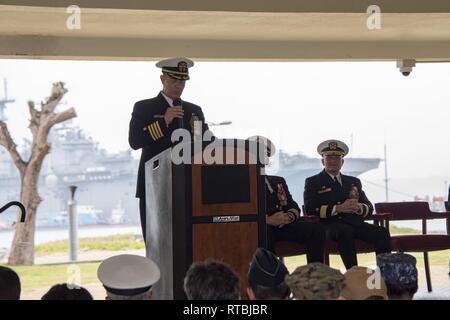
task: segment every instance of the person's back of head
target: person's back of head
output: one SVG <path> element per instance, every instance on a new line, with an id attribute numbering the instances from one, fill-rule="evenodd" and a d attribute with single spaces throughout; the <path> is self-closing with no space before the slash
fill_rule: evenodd
<path id="1" fill-rule="evenodd" d="M 206 261 L 193 263 L 189 268 L 184 279 L 184 290 L 188 299 L 191 300 L 240 300 L 240 280 L 236 273 L 228 266 L 222 262 L 210 260 L 204 260 Z"/>
<path id="2" fill-rule="evenodd" d="M 416 260 L 414 256 L 403 253 L 383 253 L 377 255 L 377 264 L 380 269 L 381 274 L 385 281 L 387 288 L 388 296 L 390 300 L 411 300 L 418 289 L 418 272 L 416 266 Z"/>
<path id="3" fill-rule="evenodd" d="M 21 292 L 21 285 L 19 277 L 15 271 L 7 267 L 0 266 L 0 300 L 19 300 Z"/>
<path id="4" fill-rule="evenodd" d="M 47 293 L 42 296 L 41 300 L 93 300 L 93 298 L 89 291 L 82 287 L 73 286 L 73 287 L 65 283 L 61 284 L 57 284 L 50 288 Z"/>
<path id="5" fill-rule="evenodd" d="M 388 299 L 386 284 L 380 273 L 368 268 L 359 266 L 355 266 L 351 268 L 344 274 L 345 278 L 345 285 L 340 295 L 347 300 L 369 300 Z"/>
<path id="6" fill-rule="evenodd" d="M 248 281 L 249 287 L 247 290 L 248 295 L 251 300 L 279 300 L 288 299 L 290 294 L 290 290 L 285 281 L 285 278 L 289 273 L 285 265 L 271 252 L 262 248 L 258 248 L 253 256 L 248 273 Z"/>
<path id="7" fill-rule="evenodd" d="M 326 300 L 341 299 L 341 292 L 344 287 L 344 275 L 339 270 L 331 268 L 328 266 L 321 263 L 310 263 L 310 264 L 296 268 L 291 274 L 286 277 L 286 282 L 290 288 L 296 300 Z"/>

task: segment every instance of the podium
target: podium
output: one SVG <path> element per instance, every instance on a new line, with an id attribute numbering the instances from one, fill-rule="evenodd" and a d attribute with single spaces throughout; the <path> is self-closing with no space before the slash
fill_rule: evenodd
<path id="1" fill-rule="evenodd" d="M 147 256 L 157 263 L 161 271 L 161 278 L 153 287 L 155 299 L 186 299 L 183 288 L 183 279 L 192 262 L 210 259 L 226 262 L 239 275 L 241 282 L 241 297 L 246 298 L 247 276 L 249 264 L 257 247 L 266 247 L 265 202 L 265 179 L 260 173 L 264 166 L 258 160 L 259 145 L 252 141 L 232 139 L 232 140 L 217 140 L 206 148 L 202 145 L 197 153 L 188 150 L 196 150 L 193 142 L 186 146 L 190 156 L 190 163 L 173 164 L 172 154 L 175 148 L 167 149 L 146 162 L 145 166 L 146 196 L 146 217 L 147 225 L 146 244 Z M 207 155 L 212 155 L 216 161 L 212 162 Z"/>

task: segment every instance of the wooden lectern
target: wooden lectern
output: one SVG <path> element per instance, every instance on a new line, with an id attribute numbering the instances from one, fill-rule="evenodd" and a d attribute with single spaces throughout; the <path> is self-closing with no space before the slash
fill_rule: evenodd
<path id="1" fill-rule="evenodd" d="M 260 173 L 264 166 L 257 161 L 258 145 L 254 142 L 232 139 L 234 140 L 215 140 L 215 150 L 209 153 L 216 158 L 215 164 L 201 156 L 212 150 L 202 146 L 198 152 L 192 153 L 191 164 L 174 164 L 172 160 L 172 149 L 167 149 L 145 163 L 147 235 L 147 256 L 157 263 L 161 271 L 161 278 L 153 287 L 156 299 L 185 299 L 183 280 L 187 270 L 192 263 L 208 258 L 225 262 L 239 274 L 241 281 L 241 297 L 246 298 L 247 273 L 252 257 L 257 247 L 266 247 L 265 202 L 265 179 Z M 192 143 L 190 150 L 195 150 Z"/>

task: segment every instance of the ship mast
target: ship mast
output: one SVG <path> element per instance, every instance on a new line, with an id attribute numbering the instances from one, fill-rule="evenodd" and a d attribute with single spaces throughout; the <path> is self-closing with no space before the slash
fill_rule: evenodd
<path id="1" fill-rule="evenodd" d="M 4 80 L 4 95 L 3 99 L 0 99 L 0 121 L 6 121 L 5 111 L 7 102 L 8 103 L 13 103 L 16 101 L 13 99 L 8 99 L 7 86 L 7 81 L 5 77 Z"/>

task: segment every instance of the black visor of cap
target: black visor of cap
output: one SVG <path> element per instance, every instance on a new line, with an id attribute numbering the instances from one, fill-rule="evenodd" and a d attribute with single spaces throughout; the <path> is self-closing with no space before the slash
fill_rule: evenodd
<path id="1" fill-rule="evenodd" d="M 163 73 L 175 79 L 182 80 L 189 80 L 189 75 L 187 67 L 186 69 L 179 70 L 181 69 L 177 67 L 163 67 L 162 70 Z"/>
<path id="2" fill-rule="evenodd" d="M 151 286 L 139 288 L 129 289 L 116 289 L 108 287 L 104 285 L 102 286 L 109 292 L 113 294 L 124 296 L 131 296 L 147 292 L 148 291 L 153 287 Z"/>

